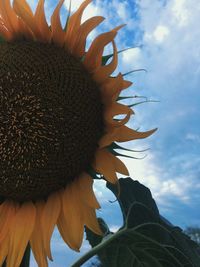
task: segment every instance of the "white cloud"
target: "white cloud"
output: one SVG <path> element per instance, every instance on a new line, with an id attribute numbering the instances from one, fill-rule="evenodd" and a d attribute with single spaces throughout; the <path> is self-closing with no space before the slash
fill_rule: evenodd
<path id="1" fill-rule="evenodd" d="M 193 0 L 189 1 L 169 0 L 164 8 L 163 7 L 161 1 L 156 0 L 154 1 L 138 1 L 140 16 L 140 28 L 144 33 L 144 48 L 142 51 L 142 63 L 154 72 L 152 75 L 156 75 L 158 76 L 156 80 L 159 81 L 162 77 L 163 81 L 171 80 L 172 76 L 177 77 L 181 83 L 183 78 L 190 74 L 191 76 L 190 80 L 192 80 L 192 76 L 199 65 L 200 45 L 199 46 L 200 34 L 200 29 L 196 23 L 198 21 L 200 13 L 200 3 Z M 190 69 L 190 72 L 186 72 L 183 66 Z M 180 24 L 184 25 L 184 27 L 180 27 Z M 158 41 L 157 45 L 155 41 Z M 130 66 L 132 63 L 130 60 Z M 175 88 L 178 88 L 177 84 Z"/>
<path id="2" fill-rule="evenodd" d="M 157 42 L 161 42 L 160 43 L 164 41 L 169 34 L 169 30 L 166 26 L 160 25 L 158 25 L 155 30 L 153 34 Z"/>
<path id="3" fill-rule="evenodd" d="M 166 200 L 170 198 L 173 198 L 185 204 L 192 205 L 192 197 L 191 192 L 197 185 L 200 186 L 200 182 L 197 182 L 193 174 L 189 174 L 189 170 L 194 167 L 190 165 L 184 167 L 186 175 L 180 174 L 174 174 L 176 168 L 181 168 L 181 164 L 178 166 L 175 160 L 172 164 L 171 169 L 166 171 L 163 167 L 159 166 L 159 159 L 156 159 L 156 156 L 151 151 L 145 159 L 141 160 L 136 160 L 125 158 L 121 158 L 126 165 L 129 171 L 131 178 L 138 181 L 148 187 L 151 191 L 154 198 L 158 204 L 161 211 L 166 209 L 166 207 L 173 205 L 173 203 L 169 204 Z"/>
<path id="4" fill-rule="evenodd" d="M 129 6 L 128 8 L 128 4 L 127 1 L 119 2 L 121 1 L 112 1 L 113 7 L 115 7 L 117 12 L 118 17 L 125 21 L 127 20 L 128 10 Z"/>
<path id="5" fill-rule="evenodd" d="M 97 2 L 96 6 L 93 2 L 89 4 L 85 10 L 83 14 L 82 21 L 83 22 L 89 18 L 93 16 L 95 16 L 103 13 L 101 11 L 100 4 L 99 6 Z M 72 0 L 71 7 L 71 12 L 74 13 L 84 1 L 82 0 Z M 69 7 L 69 1 L 65 1 L 64 4 L 65 7 L 68 11 Z"/>
<path id="6" fill-rule="evenodd" d="M 137 47 L 133 49 L 130 49 L 124 52 L 121 57 L 124 65 L 128 66 L 130 62 L 133 63 L 134 63 L 134 67 L 138 67 L 140 65 L 141 55 L 142 57 L 141 53 L 141 49 L 138 47 Z"/>
<path id="7" fill-rule="evenodd" d="M 151 31 L 153 32 L 148 32 L 148 31 L 144 33 L 144 39 L 148 44 L 148 42 L 150 43 L 151 42 L 161 44 L 164 40 L 165 42 L 167 38 L 170 33 L 169 28 L 164 25 L 157 25 L 154 30 Z"/>
<path id="8" fill-rule="evenodd" d="M 116 232 L 119 230 L 120 226 L 118 225 L 111 225 L 109 229 L 110 229 L 110 231 L 115 233 Z"/>
<path id="9" fill-rule="evenodd" d="M 71 11 L 73 12 L 77 10 L 80 5 L 85 1 L 83 0 L 71 0 Z M 70 4 L 70 0 L 65 1 L 67 0 L 65 0 L 64 4 L 68 10 Z"/>
<path id="10" fill-rule="evenodd" d="M 188 133 L 186 136 L 186 140 L 192 141 L 198 143 L 200 143 L 200 135 L 192 133 Z"/>
<path id="11" fill-rule="evenodd" d="M 174 1 L 173 1 L 171 10 L 176 20 L 176 23 L 180 26 L 186 26 L 188 23 L 189 17 L 192 15 L 190 11 L 187 7 L 186 4 L 188 1 L 184 0 L 176 0 Z"/>

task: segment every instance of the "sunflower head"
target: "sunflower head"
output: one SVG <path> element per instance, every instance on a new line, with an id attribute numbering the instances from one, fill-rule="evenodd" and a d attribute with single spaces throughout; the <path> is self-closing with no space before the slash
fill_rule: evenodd
<path id="1" fill-rule="evenodd" d="M 117 66 L 117 49 L 114 39 L 122 25 L 100 35 L 95 38 L 88 49 L 86 49 L 86 40 L 89 33 L 105 19 L 99 16 L 93 17 L 81 24 L 81 18 L 84 10 L 92 0 L 85 0 L 73 15 L 68 16 L 66 26 L 63 30 L 60 20 L 60 11 L 64 0 L 60 0 L 51 17 L 51 25 L 47 23 L 44 11 L 44 0 L 39 1 L 34 15 L 26 0 L 14 0 L 12 6 L 9 0 L 0 0 L 0 114 L 0 196 L 3 200 L 0 209 L 0 245 L 2 253 L 0 257 L 0 266 L 6 257 L 8 266 L 19 266 L 26 246 L 29 241 L 39 266 L 47 266 L 47 257 L 52 258 L 50 247 L 50 239 L 56 224 L 65 242 L 73 249 L 78 250 L 82 243 L 84 224 L 96 233 L 101 234 L 94 210 L 100 207 L 94 195 L 92 188 L 93 181 L 90 170 L 112 183 L 118 183 L 116 172 L 128 175 L 127 167 L 116 157 L 116 142 L 123 142 L 147 137 L 155 131 L 139 132 L 125 126 L 133 112 L 131 108 L 118 102 L 120 93 L 131 85 L 131 82 L 124 80 L 123 75 L 111 76 Z M 110 42 L 114 48 L 111 61 L 102 60 L 104 48 Z M 119 115 L 124 115 L 123 119 L 115 119 Z M 20 247 L 17 245 L 20 237 Z"/>
<path id="2" fill-rule="evenodd" d="M 64 49 L 53 44 L 47 44 L 39 42 L 26 40 L 15 41 L 2 43 L 0 49 L 0 67 L 1 71 L 0 86 L 0 99 L 1 103 L 0 112 L 1 135 L 0 142 L 1 149 L 0 154 L 1 158 L 0 167 L 1 172 L 0 179 L 0 191 L 3 196 L 20 201 L 34 200 L 48 196 L 52 192 L 58 190 L 77 177 L 84 171 L 88 169 L 90 163 L 94 160 L 94 156 L 98 146 L 98 142 L 103 133 L 103 107 L 99 87 L 79 60 Z"/>

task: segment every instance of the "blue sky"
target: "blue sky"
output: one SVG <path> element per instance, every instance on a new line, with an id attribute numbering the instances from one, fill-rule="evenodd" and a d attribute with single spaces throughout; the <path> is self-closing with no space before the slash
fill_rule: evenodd
<path id="1" fill-rule="evenodd" d="M 144 95 L 151 99 L 159 100 L 160 102 L 141 105 L 135 108 L 135 114 L 130 121 L 129 126 L 143 130 L 159 127 L 157 133 L 146 140 L 131 142 L 127 146 L 137 149 L 150 148 L 145 159 L 141 160 L 125 160 L 132 178 L 138 180 L 150 188 L 162 215 L 175 224 L 184 228 L 190 225 L 200 225 L 200 215 L 199 211 L 200 201 L 200 111 L 199 107 L 200 99 L 200 29 L 198 24 L 200 13 L 200 2 L 195 0 L 128 0 L 124 1 L 116 0 L 95 0 L 87 9 L 84 14 L 83 20 L 95 15 L 103 15 L 106 19 L 103 24 L 90 34 L 88 40 L 88 45 L 98 33 L 111 29 L 117 25 L 125 23 L 128 25 L 120 31 L 116 39 L 119 50 L 128 47 L 140 46 L 134 49 L 129 50 L 119 55 L 119 66 L 116 73 L 120 71 L 124 73 L 137 68 L 145 68 L 147 72 L 138 72 L 126 77 L 135 84 L 128 90 L 127 95 Z M 95 184 L 95 192 L 103 208 L 97 213 L 104 218 L 112 229 L 116 230 L 121 222 L 121 216 L 117 203 L 111 204 L 108 200 L 114 200 L 114 196 L 104 189 L 104 182 Z M 81 255 L 71 251 L 63 242 L 56 231 L 52 239 L 52 249 L 54 257 L 54 262 L 50 264 L 51 267 L 68 266 Z M 46 13 L 49 20 L 49 17 L 58 1 L 46 0 Z M 69 1 L 66 2 L 62 10 L 62 21 L 64 22 Z M 82 0 L 72 0 L 72 11 L 78 7 Z M 81 252 L 89 250 L 89 245 L 84 242 Z M 29 2 L 34 9 L 37 1 L 29 0 Z M 111 51 L 110 47 L 106 47 L 105 54 Z M 32 259 L 31 267 L 36 266 Z M 138 154 L 135 156 L 142 156 L 145 154 Z"/>

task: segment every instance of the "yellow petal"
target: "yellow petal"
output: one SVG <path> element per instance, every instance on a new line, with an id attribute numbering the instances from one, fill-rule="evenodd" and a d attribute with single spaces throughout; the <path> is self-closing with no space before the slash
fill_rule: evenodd
<path id="1" fill-rule="evenodd" d="M 109 145 L 115 141 L 120 142 L 124 142 L 138 139 L 142 139 L 147 137 L 154 133 L 157 129 L 155 129 L 145 132 L 139 132 L 135 130 L 131 129 L 124 125 L 117 127 L 107 127 L 106 133 L 103 135 L 99 142 L 99 147 L 102 148 L 103 148 Z"/>
<path id="2" fill-rule="evenodd" d="M 123 80 L 123 88 L 121 89 L 125 89 L 131 86 L 133 83 L 129 81 L 125 80 Z"/>
<path id="3" fill-rule="evenodd" d="M 114 127 L 119 127 L 126 124 L 129 120 L 131 116 L 133 113 L 133 111 L 130 112 L 122 119 L 118 121 L 114 120 L 110 120 L 112 121 L 106 123 L 106 125 Z"/>
<path id="4" fill-rule="evenodd" d="M 120 25 L 116 27 L 113 29 L 112 30 L 112 31 L 116 31 L 114 32 L 118 31 L 125 26 L 127 25 L 125 24 L 121 24 L 123 25 Z"/>
<path id="5" fill-rule="evenodd" d="M 81 203 L 81 199 L 79 193 L 79 191 L 75 182 L 74 182 L 70 185 L 68 185 L 62 195 L 62 201 L 63 215 L 60 219 L 63 224 L 63 220 L 64 222 L 63 226 L 66 231 L 67 228 L 67 242 L 69 239 L 68 245 L 73 249 L 77 251 L 79 251 L 80 247 L 82 243 L 84 230 L 83 211 L 80 204 Z"/>
<path id="6" fill-rule="evenodd" d="M 48 267 L 47 257 L 44 248 L 43 233 L 42 229 L 41 220 L 43 211 L 45 204 L 45 202 L 36 202 L 35 207 L 36 205 L 36 216 L 35 225 L 32 234 L 30 238 L 30 243 L 33 254 L 36 260 L 39 267 Z"/>
<path id="7" fill-rule="evenodd" d="M 112 122 L 115 125 L 120 125 L 120 122 L 114 121 L 113 118 L 114 116 L 122 114 L 127 114 L 129 117 L 129 114 L 133 114 L 133 113 L 132 109 L 125 105 L 118 103 L 116 103 L 116 102 L 112 104 L 108 107 L 106 109 L 104 113 L 104 117 L 105 121 L 111 124 Z M 126 117 L 125 122 L 127 119 Z"/>
<path id="8" fill-rule="evenodd" d="M 12 40 L 13 36 L 12 32 L 11 32 L 5 27 L 5 23 L 4 25 L 0 19 L 0 35 L 1 35 L 8 41 Z"/>
<path id="9" fill-rule="evenodd" d="M 96 216 L 95 209 L 94 209 L 90 207 L 85 207 L 84 209 L 83 207 L 84 213 L 84 221 L 86 226 L 92 231 L 98 235 L 102 235 L 102 231 L 101 230 Z"/>
<path id="10" fill-rule="evenodd" d="M 23 204 L 22 205 L 17 212 L 12 226 L 12 230 L 10 233 L 10 239 L 9 250 L 7 258 L 7 267 L 18 267 L 20 264 L 31 235 L 34 227 L 35 221 L 36 210 L 35 207 L 32 202 L 28 202 Z"/>
<path id="11" fill-rule="evenodd" d="M 119 95 L 123 87 L 123 77 L 121 73 L 120 73 L 115 77 L 109 77 L 106 82 L 107 83 L 103 83 L 100 88 L 102 97 L 102 100 L 105 105 L 110 105 L 110 102 L 114 101 L 112 100 L 116 101 L 116 99 L 113 99 L 114 96 L 118 94 Z"/>
<path id="12" fill-rule="evenodd" d="M 72 43 L 76 37 L 77 31 L 79 30 L 81 21 L 82 15 L 85 9 L 89 4 L 93 0 L 85 0 L 80 6 L 76 12 L 71 16 L 69 18 L 66 32 L 65 37 L 65 48 L 70 50 L 72 46 Z"/>
<path id="13" fill-rule="evenodd" d="M 34 35 L 33 33 L 28 26 L 22 19 L 23 18 L 18 17 L 19 27 L 20 31 L 22 36 L 26 37 L 27 40 L 34 40 Z"/>
<path id="14" fill-rule="evenodd" d="M 112 41 L 116 35 L 116 32 L 111 32 L 113 31 L 109 32 L 108 32 L 101 34 L 95 38 L 86 54 L 85 58 L 83 62 L 88 71 L 93 72 L 98 68 L 101 66 L 103 51 L 105 46 Z"/>
<path id="15" fill-rule="evenodd" d="M 77 182 L 79 191 L 81 197 L 81 201 L 83 202 L 90 207 L 93 208 L 99 209 L 100 207 L 100 206 L 96 198 L 92 188 L 93 184 L 93 180 L 87 173 L 83 173 L 79 178 Z"/>
<path id="16" fill-rule="evenodd" d="M 139 132 L 129 128 L 126 126 L 122 126 L 117 128 L 116 137 L 115 141 L 120 142 L 124 142 L 137 139 L 142 139 L 147 137 L 154 133 L 157 129 L 154 129 L 149 131 L 143 132 Z"/>
<path id="17" fill-rule="evenodd" d="M 19 14 L 21 12 L 23 13 L 27 13 L 28 16 L 33 17 L 33 14 L 31 9 L 26 0 L 14 0 L 13 3 L 13 7 L 15 11 L 19 10 Z"/>
<path id="18" fill-rule="evenodd" d="M 50 241 L 53 231 L 58 219 L 59 214 L 61 209 L 61 205 L 60 192 L 56 192 L 56 193 L 51 194 L 48 198 L 46 203 L 45 204 L 43 211 L 41 220 L 43 237 L 44 243 L 44 247 L 45 251 L 49 258 L 50 259 L 52 260 L 52 258 L 50 246 Z"/>
<path id="19" fill-rule="evenodd" d="M 99 141 L 99 147 L 101 148 L 105 147 L 109 145 L 113 142 L 115 141 L 117 132 L 117 127 L 108 127 L 107 131 L 106 132 Z"/>
<path id="20" fill-rule="evenodd" d="M 60 0 L 58 4 L 51 17 L 51 26 L 52 36 L 52 40 L 61 47 L 63 47 L 65 38 L 65 33 L 62 27 L 60 20 L 60 15 L 59 15 L 61 7 L 62 7 L 64 0 Z"/>
<path id="21" fill-rule="evenodd" d="M 124 175 L 127 175 L 128 177 L 129 173 L 129 172 L 126 166 L 120 159 L 115 156 L 116 155 L 111 154 L 112 159 L 115 167 L 116 172 L 120 173 Z"/>
<path id="22" fill-rule="evenodd" d="M 12 32 L 13 31 L 12 26 L 10 23 L 10 20 L 8 15 L 6 11 L 5 4 L 7 0 L 0 0 L 0 15 L 1 21 L 3 21 L 4 26 L 10 31 L 8 32 Z"/>
<path id="23" fill-rule="evenodd" d="M 44 0 L 39 0 L 34 17 L 34 18 L 41 33 L 40 37 L 40 41 L 47 43 L 49 42 L 51 37 L 51 33 L 45 17 L 44 6 Z"/>
<path id="24" fill-rule="evenodd" d="M 13 37 L 14 37 L 19 34 L 19 30 L 18 19 L 10 4 L 10 0 L 0 0 L 0 11 L 1 15 L 3 18 L 7 29 L 12 33 Z"/>
<path id="25" fill-rule="evenodd" d="M 117 101 L 117 99 L 119 96 L 122 90 L 126 89 L 132 85 L 133 83 L 129 81 L 125 80 L 122 81 L 122 86 L 121 90 L 118 90 L 118 92 L 115 92 L 117 93 L 113 95 L 112 101 Z"/>
<path id="26" fill-rule="evenodd" d="M 4 201 L 0 206 L 0 245 L 4 239 L 7 235 L 12 225 L 13 220 L 15 215 L 15 206 L 13 202 L 9 201 Z"/>
<path id="27" fill-rule="evenodd" d="M 101 149 L 96 152 L 96 154 L 95 161 L 93 165 L 93 166 L 96 171 L 104 176 L 106 180 L 110 182 L 111 183 L 116 183 L 117 181 L 117 177 L 115 171 L 115 167 L 112 159 L 109 152 L 105 149 Z"/>
<path id="28" fill-rule="evenodd" d="M 118 62 L 118 60 L 117 49 L 114 41 L 112 41 L 114 51 L 113 54 L 113 58 L 111 62 L 107 65 L 101 67 L 96 70 L 93 75 L 93 79 L 98 83 L 102 83 L 105 82 L 114 71 L 116 69 Z"/>
<path id="29" fill-rule="evenodd" d="M 80 27 L 77 33 L 76 38 L 74 38 L 74 41 L 71 46 L 72 51 L 73 55 L 75 55 L 78 57 L 82 57 L 85 53 L 86 40 L 89 33 L 96 27 L 104 20 L 104 17 L 98 16 L 94 16 L 96 17 L 93 17 L 84 22 Z"/>
<path id="30" fill-rule="evenodd" d="M 9 245 L 9 236 L 7 236 L 5 240 L 4 238 L 4 240 L 0 245 L 0 265 L 1 267 L 8 253 Z"/>
<path id="31" fill-rule="evenodd" d="M 73 239 L 71 243 L 70 235 L 68 234 L 69 230 L 67 227 L 68 225 L 67 221 L 64 215 L 62 210 L 61 212 L 58 219 L 57 226 L 62 238 L 63 238 L 64 242 L 72 249 L 78 252 L 79 250 L 79 248 L 77 248 L 77 245 L 73 243 Z"/>
<path id="32" fill-rule="evenodd" d="M 13 3 L 13 7 L 17 15 L 26 23 L 33 33 L 36 38 L 40 39 L 41 35 L 41 34 L 37 26 L 37 23 L 35 19 L 34 18 L 32 11 L 30 7 L 26 1 L 27 0 L 14 0 Z"/>

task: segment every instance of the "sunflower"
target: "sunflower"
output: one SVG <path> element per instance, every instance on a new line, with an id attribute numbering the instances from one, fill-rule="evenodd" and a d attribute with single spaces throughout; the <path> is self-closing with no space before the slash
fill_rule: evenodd
<path id="1" fill-rule="evenodd" d="M 128 176 L 128 171 L 126 167 L 116 156 L 112 149 L 116 142 L 120 142 L 149 137 L 155 130 L 140 133 L 125 126 L 133 112 L 130 107 L 117 102 L 121 92 L 130 86 L 131 82 L 124 80 L 121 73 L 114 77 L 110 77 L 117 66 L 117 50 L 114 39 L 122 25 L 115 28 L 96 37 L 86 52 L 86 39 L 89 33 L 105 19 L 100 16 L 95 16 L 81 23 L 81 18 L 84 10 L 92 0 L 85 0 L 73 15 L 68 16 L 65 28 L 62 27 L 60 20 L 60 10 L 65 0 L 60 0 L 51 17 L 51 26 L 47 23 L 44 10 L 44 0 L 39 1 L 34 15 L 26 0 L 14 0 L 12 6 L 9 0 L 0 0 L 0 123 L 0 195 L 1 199 L 0 210 L 0 266 L 6 258 L 7 267 L 19 267 L 27 245 L 30 244 L 34 256 L 39 266 L 43 267 L 48 266 L 47 258 L 52 259 L 50 242 L 53 230 L 57 226 L 62 238 L 71 249 L 78 251 L 81 245 L 85 226 L 97 234 L 102 235 L 96 216 L 96 211 L 100 206 L 93 192 L 93 177 L 99 175 L 111 183 L 117 183 L 117 172 Z M 113 55 L 109 64 L 103 56 L 104 48 L 108 43 L 113 45 Z M 124 115 L 124 119 L 115 119 L 119 115 Z"/>

